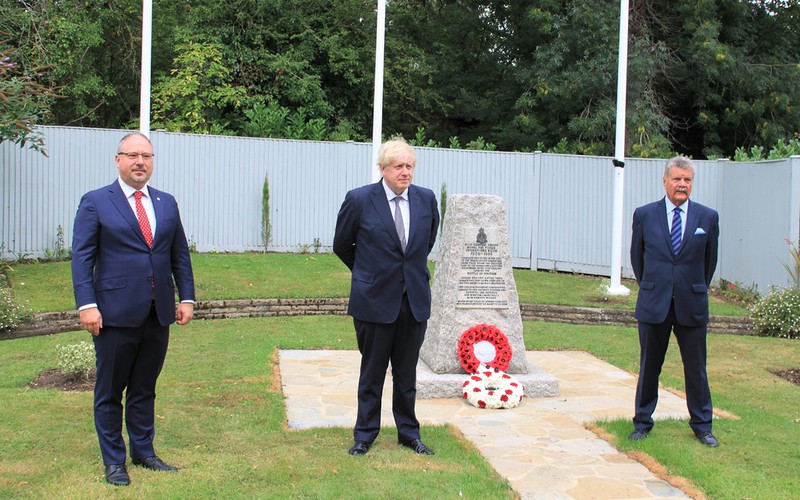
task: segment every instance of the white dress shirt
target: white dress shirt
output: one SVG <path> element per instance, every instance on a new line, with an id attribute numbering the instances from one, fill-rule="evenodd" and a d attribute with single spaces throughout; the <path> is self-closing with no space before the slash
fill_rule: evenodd
<path id="1" fill-rule="evenodd" d="M 689 205 L 689 201 L 688 200 L 681 205 L 677 206 L 672 203 L 669 198 L 665 198 L 666 204 L 666 210 L 668 229 L 668 233 L 671 233 L 672 227 L 672 223 L 674 215 L 674 209 L 679 207 L 681 210 L 680 216 L 681 218 L 681 240 L 682 242 L 685 233 L 686 227 L 686 223 Z"/>
<path id="2" fill-rule="evenodd" d="M 157 222 L 154 212 L 153 204 L 149 194 L 149 190 L 146 184 L 141 190 L 143 195 L 141 199 L 144 209 L 147 215 L 154 241 L 156 238 L 156 226 Z M 134 214 L 139 219 L 136 211 L 136 204 L 134 195 L 137 190 L 127 184 L 120 178 L 118 178 L 118 182 Z"/>
<path id="3" fill-rule="evenodd" d="M 399 204 L 403 220 L 404 229 L 406 242 L 408 242 L 409 232 L 410 211 L 409 207 L 410 207 L 408 199 L 408 189 L 404 190 L 400 195 L 396 195 L 388 186 L 384 180 L 381 181 L 386 194 L 393 220 L 395 215 L 395 204 L 394 200 L 396 196 L 400 196 Z"/>

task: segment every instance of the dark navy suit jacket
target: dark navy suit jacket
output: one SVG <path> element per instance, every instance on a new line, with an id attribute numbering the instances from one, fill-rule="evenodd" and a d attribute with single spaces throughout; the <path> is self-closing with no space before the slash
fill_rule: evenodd
<path id="1" fill-rule="evenodd" d="M 348 314 L 359 320 L 386 324 L 394 322 L 399 314 L 404 288 L 407 292 L 410 307 L 415 319 L 420 322 L 429 319 L 431 303 L 430 274 L 427 265 L 427 258 L 435 242 L 439 223 L 439 215 L 435 195 L 431 190 L 413 185 L 408 188 L 410 219 L 406 252 L 403 252 L 383 185 L 381 181 L 348 192 L 338 215 L 333 251 L 352 271 L 351 286 Z"/>
<path id="2" fill-rule="evenodd" d="M 675 317 L 680 325 L 698 327 L 707 325 L 709 319 L 708 304 L 708 291 L 717 263 L 719 228 L 719 216 L 715 210 L 689 200 L 684 236 L 678 254 L 673 253 L 667 221 L 666 202 L 662 199 L 636 209 L 633 216 L 632 237 L 630 254 L 633 271 L 639 284 L 639 292 L 635 312 L 636 319 L 643 323 L 660 324 L 665 320 L 674 297 Z"/>
<path id="3" fill-rule="evenodd" d="M 175 288 L 177 284 L 180 300 L 194 300 L 194 282 L 188 246 L 176 201 L 172 195 L 149 187 L 156 220 L 156 230 L 152 250 L 146 243 L 137 219 L 117 180 L 109 186 L 89 192 L 82 197 L 75 219 L 72 255 L 72 268 L 74 291 L 77 307 L 95 302 L 103 318 L 103 326 L 136 327 L 145 323 L 154 300 L 159 321 L 163 326 L 175 322 Z"/>

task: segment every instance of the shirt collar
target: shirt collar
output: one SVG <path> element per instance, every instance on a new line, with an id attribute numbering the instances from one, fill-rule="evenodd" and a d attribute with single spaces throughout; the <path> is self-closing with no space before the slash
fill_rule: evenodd
<path id="1" fill-rule="evenodd" d="M 666 208 L 668 214 L 671 214 L 675 208 L 681 208 L 684 213 L 686 213 L 688 209 L 689 201 L 689 200 L 685 201 L 683 204 L 679 205 L 675 205 L 670 201 L 668 197 L 665 197 Z"/>
<path id="2" fill-rule="evenodd" d="M 408 188 L 401 193 L 400 195 L 396 195 L 389 187 L 386 182 L 383 178 L 381 182 L 384 189 L 388 201 L 393 201 L 396 196 L 400 196 L 404 200 L 408 201 Z"/>
<path id="3" fill-rule="evenodd" d="M 123 191 L 126 198 L 131 198 L 137 190 L 123 181 L 120 176 L 118 178 L 118 183 Z M 141 189 L 144 196 L 150 198 L 149 192 L 149 188 L 147 184 Z"/>

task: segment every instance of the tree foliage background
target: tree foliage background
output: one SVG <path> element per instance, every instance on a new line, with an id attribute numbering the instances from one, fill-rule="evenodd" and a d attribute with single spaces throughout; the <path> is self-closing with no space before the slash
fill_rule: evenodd
<path id="1" fill-rule="evenodd" d="M 603 155 L 613 155 L 615 116 L 619 5 L 617 0 L 389 0 L 387 7 L 386 56 L 383 123 L 386 135 L 399 133 L 419 144 L 523 151 L 542 150 Z M 365 140 L 371 135 L 376 15 L 376 0 L 154 0 L 152 126 L 172 131 L 331 140 Z M 737 149 L 767 148 L 800 138 L 800 8 L 796 0 L 635 0 L 630 4 L 627 156 L 664 156 L 676 150 L 697 158 L 733 156 Z M 137 127 L 141 49 L 141 0 L 0 0 L 0 48 L 5 56 L 0 91 L 0 139 L 24 142 L 27 136 L 15 128 L 13 118 L 29 127 L 31 123 L 114 128 Z M 27 77 L 39 93 L 19 86 Z"/>

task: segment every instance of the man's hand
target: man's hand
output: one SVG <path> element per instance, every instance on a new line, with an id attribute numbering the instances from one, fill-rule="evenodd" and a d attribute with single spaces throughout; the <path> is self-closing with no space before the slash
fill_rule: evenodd
<path id="1" fill-rule="evenodd" d="M 79 311 L 79 316 L 82 328 L 86 330 L 94 336 L 98 336 L 102 327 L 102 317 L 97 307 L 93 307 Z"/>
<path id="2" fill-rule="evenodd" d="M 194 304 L 187 302 L 183 302 L 178 304 L 176 312 L 176 321 L 178 325 L 183 325 L 188 324 L 191 320 L 193 316 Z"/>

